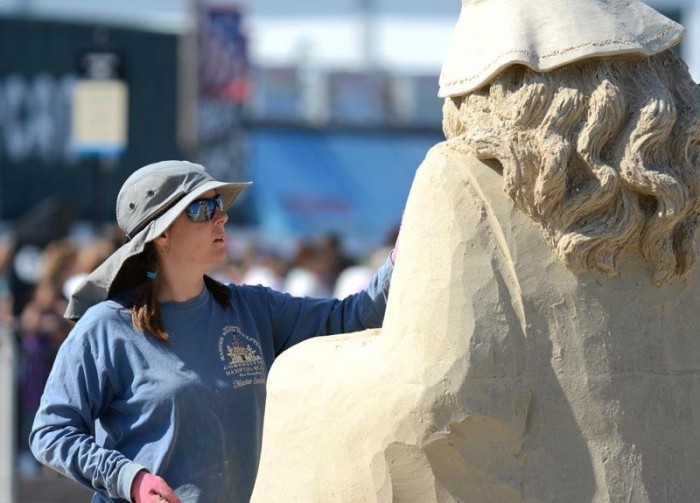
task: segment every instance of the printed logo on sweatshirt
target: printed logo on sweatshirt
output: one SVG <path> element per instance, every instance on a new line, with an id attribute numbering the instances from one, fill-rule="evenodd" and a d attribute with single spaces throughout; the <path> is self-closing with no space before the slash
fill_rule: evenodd
<path id="1" fill-rule="evenodd" d="M 220 359 L 223 365 L 223 369 L 227 377 L 231 378 L 233 387 L 238 388 L 254 384 L 265 384 L 264 369 L 264 364 L 261 347 L 258 341 L 242 332 L 238 326 L 227 326 L 223 329 L 218 346 Z"/>

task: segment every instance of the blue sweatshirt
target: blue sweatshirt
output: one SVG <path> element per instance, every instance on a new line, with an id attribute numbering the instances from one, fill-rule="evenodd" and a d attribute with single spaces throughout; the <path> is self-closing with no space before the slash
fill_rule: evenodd
<path id="1" fill-rule="evenodd" d="M 206 288 L 198 296 L 183 303 L 161 303 L 163 322 L 172 342 L 164 343 L 133 329 L 130 312 L 113 299 L 92 307 L 78 322 L 61 347 L 47 383 L 30 437 L 31 450 L 40 461 L 95 491 L 92 502 L 130 502 L 130 489 L 135 473 L 144 468 L 164 478 L 184 503 L 249 502 L 257 471 L 261 445 L 266 376 L 276 356 L 294 344 L 314 336 L 351 332 L 380 326 L 384 316 L 392 268 L 388 259 L 365 291 L 342 300 L 297 298 L 261 286 L 231 285 L 231 307 L 224 309 Z"/>

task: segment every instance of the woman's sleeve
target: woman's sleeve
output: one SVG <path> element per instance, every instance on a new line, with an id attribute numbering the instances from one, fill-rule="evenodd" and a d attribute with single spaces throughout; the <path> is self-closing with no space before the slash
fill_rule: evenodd
<path id="1" fill-rule="evenodd" d="M 110 375 L 112 367 L 105 349 L 90 343 L 84 333 L 72 333 L 61 346 L 45 387 L 38 412 L 35 417 L 29 440 L 32 452 L 39 461 L 89 488 L 106 493 L 109 497 L 130 500 L 130 490 L 133 479 L 138 471 L 144 468 L 116 451 L 103 448 L 96 443 L 93 434 L 95 420 L 110 402 L 115 390 Z"/>
<path id="2" fill-rule="evenodd" d="M 386 308 L 393 266 L 392 261 L 388 258 L 375 274 L 367 287 L 362 291 L 342 299 L 323 299 L 307 297 L 296 297 L 269 289 L 267 289 L 269 312 L 275 344 L 275 352 L 278 354 L 295 344 L 311 337 L 333 334 L 348 333 L 381 326 Z"/>

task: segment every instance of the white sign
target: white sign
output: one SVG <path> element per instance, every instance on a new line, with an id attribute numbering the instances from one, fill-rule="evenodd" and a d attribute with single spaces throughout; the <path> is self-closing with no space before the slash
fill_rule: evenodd
<path id="1" fill-rule="evenodd" d="M 126 148 L 128 136 L 128 89 L 124 81 L 115 79 L 85 79 L 76 81 L 74 86 L 72 136 L 71 143 L 74 151 L 80 155 L 96 155 L 113 156 L 122 153 Z"/>

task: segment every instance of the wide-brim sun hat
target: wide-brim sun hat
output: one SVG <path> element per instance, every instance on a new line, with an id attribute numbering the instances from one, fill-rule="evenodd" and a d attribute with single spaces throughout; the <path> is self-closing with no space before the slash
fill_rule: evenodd
<path id="1" fill-rule="evenodd" d="M 85 279 L 72 294 L 65 314 L 66 318 L 77 320 L 92 306 L 109 298 L 115 284 L 134 284 L 145 278 L 144 262 L 138 260 L 146 245 L 162 234 L 185 209 L 190 203 L 208 191 L 215 190 L 221 196 L 225 212 L 245 188 L 249 187 L 253 182 L 236 183 L 216 181 L 203 166 L 186 161 L 170 160 L 147 165 L 133 172 L 123 184 L 117 198 L 116 209 L 117 223 L 126 236 L 127 241 Z"/>
<path id="2" fill-rule="evenodd" d="M 536 71 L 545 72 L 585 58 L 634 54 L 650 56 L 671 48 L 680 42 L 684 33 L 684 27 L 637 0 L 462 0 L 462 8 L 450 41 L 439 79 L 439 97 L 445 98 L 467 94 L 490 82 L 502 69 L 514 64 L 524 65 Z"/>

